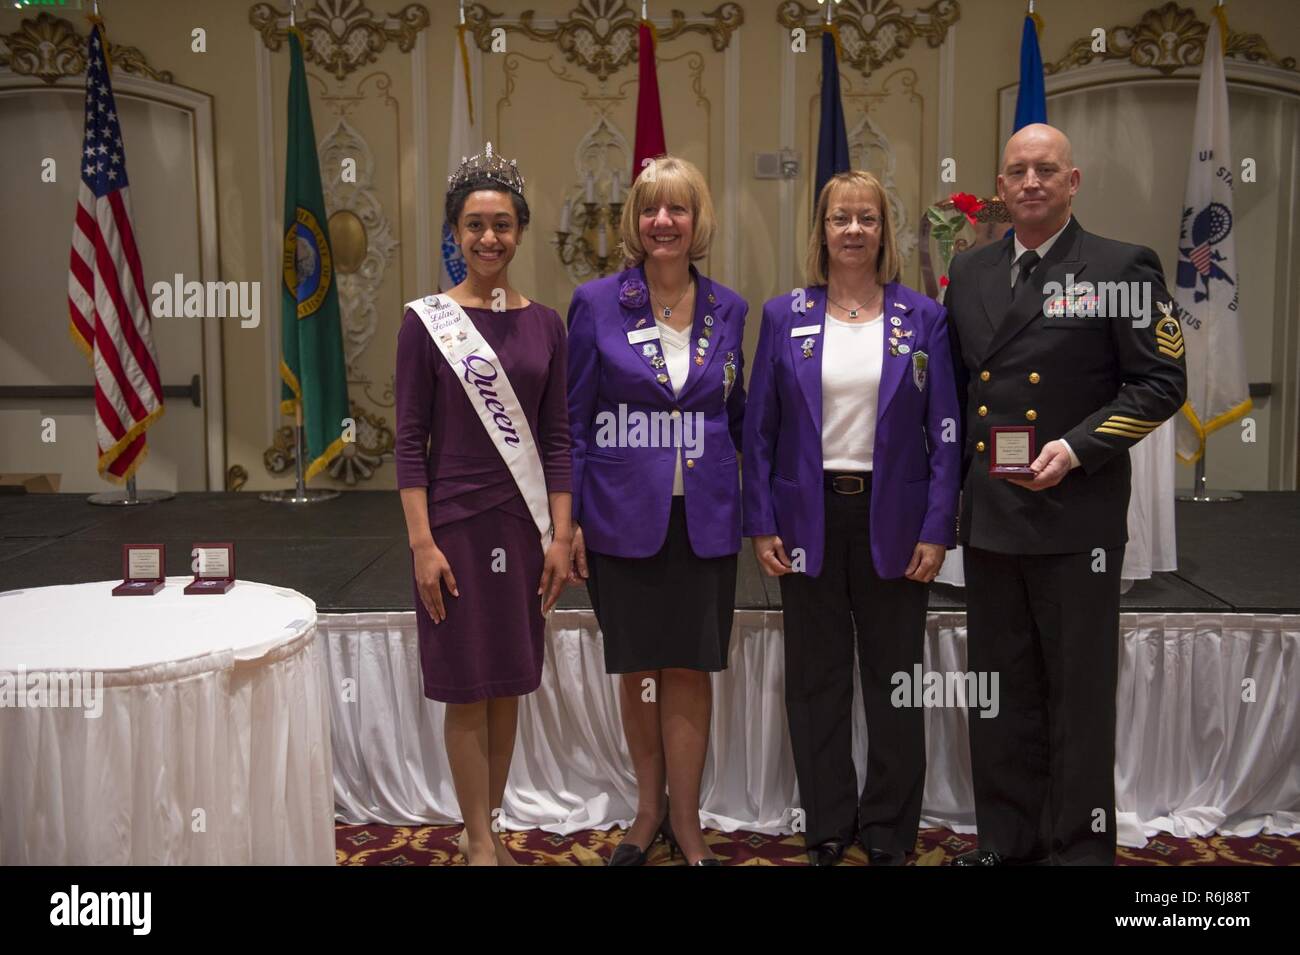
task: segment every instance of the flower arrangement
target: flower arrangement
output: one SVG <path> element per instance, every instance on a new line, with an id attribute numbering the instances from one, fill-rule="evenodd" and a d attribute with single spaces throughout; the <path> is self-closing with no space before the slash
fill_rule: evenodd
<path id="1" fill-rule="evenodd" d="M 931 226 L 931 233 L 935 238 L 942 267 L 939 284 L 947 287 L 947 274 L 953 255 L 953 251 L 959 234 L 968 224 L 973 227 L 977 225 L 976 215 L 985 207 L 984 201 L 974 195 L 957 192 L 928 208 L 925 214 Z"/>

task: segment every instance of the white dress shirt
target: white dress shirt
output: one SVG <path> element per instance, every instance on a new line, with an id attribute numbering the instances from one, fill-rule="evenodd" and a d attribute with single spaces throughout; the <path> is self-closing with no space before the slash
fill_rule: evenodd
<path id="1" fill-rule="evenodd" d="M 656 322 L 661 338 L 661 349 L 666 361 L 665 371 L 668 375 L 675 396 L 679 394 L 689 375 L 691 356 L 691 325 L 680 331 L 676 330 L 657 318 Z M 672 495 L 677 496 L 684 496 L 684 489 L 681 448 L 677 448 Z"/>

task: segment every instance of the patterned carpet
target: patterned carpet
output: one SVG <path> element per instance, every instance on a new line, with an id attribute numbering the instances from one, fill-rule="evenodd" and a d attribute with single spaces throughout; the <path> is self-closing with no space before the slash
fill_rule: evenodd
<path id="1" fill-rule="evenodd" d="M 466 864 L 456 845 L 461 826 L 422 826 L 352 825 L 336 824 L 336 864 L 343 865 L 425 866 Z M 1228 865 L 1233 866 L 1300 866 L 1300 837 L 1259 836 L 1237 838 L 1179 839 L 1161 834 L 1141 849 L 1119 849 L 1118 864 L 1128 866 Z M 586 830 L 566 837 L 534 830 L 509 833 L 509 850 L 523 864 L 572 866 L 579 865 L 602 866 L 622 837 L 622 829 L 608 831 Z M 806 865 L 802 836 L 768 836 L 742 831 L 727 834 L 708 830 L 705 840 L 726 865 Z M 976 847 L 975 838 L 937 829 L 925 829 L 920 832 L 916 854 L 910 865 L 947 865 L 954 857 Z M 667 847 L 659 841 L 649 854 L 650 865 L 684 865 L 680 856 L 670 860 Z M 845 854 L 843 865 L 868 865 L 865 854 L 856 846 Z"/>

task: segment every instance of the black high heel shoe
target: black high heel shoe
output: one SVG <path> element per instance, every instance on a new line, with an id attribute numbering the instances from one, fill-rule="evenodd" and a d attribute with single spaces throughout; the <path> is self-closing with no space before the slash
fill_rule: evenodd
<path id="1" fill-rule="evenodd" d="M 662 838 L 667 841 L 670 849 L 670 856 L 680 850 L 672 834 L 667 810 L 665 810 L 664 820 L 644 851 L 632 843 L 622 842 L 615 848 L 606 866 L 641 866 L 646 864 L 649 851 L 658 840 Z"/>

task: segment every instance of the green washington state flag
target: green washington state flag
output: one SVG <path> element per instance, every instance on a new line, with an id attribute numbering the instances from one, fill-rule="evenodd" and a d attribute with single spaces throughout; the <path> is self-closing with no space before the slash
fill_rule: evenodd
<path id="1" fill-rule="evenodd" d="M 329 242 L 320 173 L 304 67 L 301 33 L 291 28 L 289 36 L 291 67 L 287 120 L 288 126 L 285 185 L 282 310 L 281 411 L 294 416 L 300 403 L 305 447 L 304 474 L 306 480 L 320 472 L 343 448 L 344 419 L 350 415 L 338 296 Z"/>

